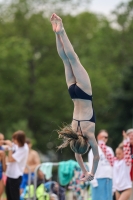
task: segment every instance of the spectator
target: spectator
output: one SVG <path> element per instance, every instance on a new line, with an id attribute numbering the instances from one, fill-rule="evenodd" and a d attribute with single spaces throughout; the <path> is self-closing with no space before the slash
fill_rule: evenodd
<path id="1" fill-rule="evenodd" d="M 131 166 L 131 170 L 130 174 L 132 182 L 132 192 L 129 200 L 133 200 L 133 128 L 129 129 L 126 131 L 126 133 L 130 139 L 130 150 L 132 162 L 130 163 L 132 163 Z"/>
<path id="2" fill-rule="evenodd" d="M 34 180 L 33 183 L 32 181 L 30 185 L 26 186 L 24 190 L 23 189 L 23 193 L 21 193 L 20 200 L 25 200 L 34 199 L 35 193 L 36 195 L 36 199 L 39 200 L 49 200 L 50 198 L 49 194 L 46 191 L 44 184 L 45 176 L 41 170 L 39 168 L 37 175 L 37 183 L 36 187 L 37 186 L 35 190 L 34 184 Z"/>
<path id="3" fill-rule="evenodd" d="M 74 174 L 74 175 L 70 183 L 69 184 L 68 189 L 72 190 L 73 192 L 73 199 L 80 200 L 86 199 L 85 198 L 86 190 L 90 182 L 88 181 L 84 182 L 80 180 L 82 176 L 82 172 L 80 168 L 79 167 L 75 167 Z M 87 164 L 86 167 L 87 168 L 88 168 Z"/>
<path id="4" fill-rule="evenodd" d="M 25 142 L 25 133 L 21 130 L 19 130 L 15 132 L 12 137 L 13 141 L 13 144 L 11 141 L 7 140 L 6 139 L 5 144 L 9 146 L 8 153 L 8 160 L 6 172 L 7 178 L 6 186 L 6 190 L 7 200 L 19 200 L 20 198 L 20 194 L 19 190 L 22 178 L 23 173 L 25 168 L 28 156 L 28 152 L 29 152 L 28 146 Z M 14 149 L 14 145 L 15 147 L 15 152 Z"/>
<path id="5" fill-rule="evenodd" d="M 2 146 L 4 142 L 4 136 L 1 132 L 0 134 L 0 198 L 1 200 L 1 196 L 4 190 L 4 185 L 2 177 L 3 171 L 7 170 L 6 169 L 5 156 L 5 152 L 3 151 L 3 147 Z"/>
<path id="6" fill-rule="evenodd" d="M 44 186 L 46 190 L 46 192 L 51 193 L 51 185 L 57 181 L 53 181 L 49 180 L 48 181 L 44 183 Z"/>
<path id="7" fill-rule="evenodd" d="M 50 200 L 59 200 L 57 195 L 53 193 L 51 194 L 50 195 Z"/>
<path id="8" fill-rule="evenodd" d="M 65 189 L 62 187 L 56 182 L 55 182 L 51 184 L 51 192 L 55 194 L 56 196 L 57 194 L 58 199 L 61 200 L 65 200 Z"/>
<path id="9" fill-rule="evenodd" d="M 32 149 L 32 144 L 30 139 L 28 138 L 26 138 L 26 143 L 27 143 L 29 148 L 29 152 L 28 159 L 26 165 L 27 166 L 24 171 L 23 178 L 22 176 L 22 181 L 20 186 L 21 194 L 26 186 L 27 186 L 28 182 L 28 177 L 29 171 L 28 169 L 29 167 L 32 179 L 34 178 L 34 172 L 36 167 L 40 164 L 40 160 L 38 152 Z"/>
<path id="10" fill-rule="evenodd" d="M 92 200 L 112 200 L 112 184 L 113 172 L 112 161 L 110 158 L 114 156 L 113 149 L 107 146 L 106 145 L 106 144 L 108 140 L 108 134 L 106 130 L 101 130 L 98 134 L 97 138 L 98 142 L 98 149 L 100 158 L 97 170 L 93 181 L 91 181 L 92 189 Z M 90 168 L 92 167 L 93 159 L 93 154 L 91 149 L 88 156 L 89 160 Z M 105 151 L 106 148 L 106 153 Z"/>
<path id="11" fill-rule="evenodd" d="M 115 192 L 116 198 L 116 200 L 126 200 L 130 197 L 131 193 L 132 182 L 131 181 L 130 176 L 131 164 L 130 147 L 130 141 L 125 132 L 124 130 L 123 132 L 124 142 L 117 147 L 116 152 L 116 159 L 114 159 L 113 174 L 113 187 Z"/>

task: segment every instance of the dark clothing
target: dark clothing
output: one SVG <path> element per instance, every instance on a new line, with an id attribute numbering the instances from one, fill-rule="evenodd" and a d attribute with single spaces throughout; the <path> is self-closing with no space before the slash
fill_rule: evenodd
<path id="1" fill-rule="evenodd" d="M 57 185 L 56 181 L 55 183 L 52 183 L 51 186 L 51 191 L 58 196 L 59 200 L 65 200 L 65 189 L 63 187 L 59 186 L 59 188 L 57 191 L 54 187 L 56 183 Z"/>
<path id="2" fill-rule="evenodd" d="M 113 198 L 113 200 L 116 200 L 115 195 L 114 193 Z"/>
<path id="3" fill-rule="evenodd" d="M 118 190 L 116 191 L 120 194 L 121 194 L 125 191 L 127 190 L 118 191 Z"/>
<path id="4" fill-rule="evenodd" d="M 19 178 L 15 179 L 7 177 L 6 188 L 6 190 L 7 200 L 19 200 L 20 198 L 20 186 L 22 178 L 21 175 Z"/>
<path id="5" fill-rule="evenodd" d="M 69 87 L 68 91 L 69 89 L 69 93 L 72 99 L 81 99 L 88 100 L 92 101 L 92 95 L 89 95 L 86 93 L 75 84 L 73 84 Z"/>
<path id="6" fill-rule="evenodd" d="M 92 95 L 89 95 L 86 93 L 75 84 L 72 84 L 69 88 L 68 90 L 70 95 L 72 99 L 79 99 L 88 100 L 92 101 Z M 78 121 L 78 125 L 77 130 L 78 128 L 79 126 L 82 134 L 82 131 L 80 126 L 80 122 L 87 121 L 89 121 L 95 123 L 95 119 L 94 108 L 93 110 L 93 114 L 91 118 L 91 119 L 84 120 L 80 120 L 74 119 L 72 120 Z M 92 109 L 93 107 L 93 102 L 92 104 Z"/>
<path id="7" fill-rule="evenodd" d="M 78 127 L 79 127 L 82 134 L 81 125 L 80 127 L 80 122 L 89 121 L 95 123 L 95 118 L 94 109 L 93 112 L 93 117 L 92 115 L 91 119 L 87 120 L 82 120 L 72 119 L 78 122 L 77 131 L 78 133 Z"/>
<path id="8" fill-rule="evenodd" d="M 4 150 L 2 146 L 0 146 L 0 150 Z"/>

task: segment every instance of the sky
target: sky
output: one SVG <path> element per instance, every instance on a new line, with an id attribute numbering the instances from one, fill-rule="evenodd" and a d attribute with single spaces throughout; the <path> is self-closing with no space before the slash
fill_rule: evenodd
<path id="1" fill-rule="evenodd" d="M 109 16 L 112 10 L 114 10 L 116 7 L 118 5 L 122 2 L 128 2 L 128 0 L 90 0 L 90 4 L 88 6 L 88 10 L 96 13 L 103 14 L 107 16 Z M 12 0 L 0 0 L 0 2 L 5 2 L 7 3 L 11 1 Z M 81 9 L 78 9 L 82 11 L 82 7 Z"/>
<path id="2" fill-rule="evenodd" d="M 117 5 L 118 5 L 122 2 L 127 2 L 127 0 L 91 0 L 90 7 L 89 5 L 89 10 L 94 11 L 92 12 L 100 13 L 105 15 L 109 15 L 111 12 L 111 11 L 115 9 Z"/>

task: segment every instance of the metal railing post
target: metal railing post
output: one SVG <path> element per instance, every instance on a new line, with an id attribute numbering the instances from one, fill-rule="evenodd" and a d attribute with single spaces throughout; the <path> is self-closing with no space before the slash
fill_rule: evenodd
<path id="1" fill-rule="evenodd" d="M 28 189 L 29 187 L 28 192 L 28 197 L 30 200 L 30 191 L 31 177 L 31 171 L 29 166 L 27 164 L 26 167 L 28 171 Z"/>
<path id="2" fill-rule="evenodd" d="M 40 168 L 41 164 L 39 165 L 35 168 L 34 175 L 34 200 L 36 200 L 36 195 L 37 181 L 37 177 L 38 169 Z"/>
<path id="3" fill-rule="evenodd" d="M 36 196 L 37 182 L 38 170 L 41 166 L 46 164 L 47 163 L 51 163 L 49 162 L 44 162 L 46 163 L 42 163 L 38 165 L 35 169 L 34 174 L 34 198 L 32 199 L 36 200 Z M 54 163 L 51 162 L 53 166 L 57 166 L 60 164 L 58 162 Z M 86 164 L 89 162 L 85 162 Z"/>

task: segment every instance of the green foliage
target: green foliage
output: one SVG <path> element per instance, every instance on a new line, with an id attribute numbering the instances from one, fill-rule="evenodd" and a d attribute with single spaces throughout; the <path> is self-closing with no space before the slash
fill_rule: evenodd
<path id="1" fill-rule="evenodd" d="M 7 128 L 7 132 L 6 137 L 12 139 L 12 133 L 16 131 L 17 130 L 22 130 L 26 133 L 26 137 L 31 138 L 32 138 L 33 145 L 34 144 L 37 142 L 33 139 L 33 134 L 31 130 L 30 130 L 28 126 L 28 122 L 25 120 L 21 120 L 15 123 L 11 123 L 13 124 L 11 126 Z"/>
<path id="2" fill-rule="evenodd" d="M 7 7 L 0 6 L 1 19 L 0 24 L 0 90 L 1 97 L 0 100 L 0 120 L 1 122 L 0 131 L 4 133 L 7 138 L 12 136 L 10 135 L 18 129 L 23 129 L 26 133 L 28 137 L 32 137 L 36 148 L 45 153 L 51 150 L 55 151 L 56 147 L 60 142 L 57 138 L 57 134 L 56 130 L 64 122 L 71 123 L 72 117 L 73 104 L 69 96 L 66 85 L 63 64 L 56 51 L 55 36 L 52 30 L 50 22 L 47 16 L 49 16 L 46 10 L 39 9 L 38 5 L 45 5 L 47 9 L 51 2 L 55 3 L 55 7 L 62 15 L 63 22 L 68 35 L 83 65 L 88 72 L 91 80 L 93 91 L 94 105 L 96 116 L 96 133 L 101 129 L 107 129 L 111 136 L 109 144 L 115 148 L 121 140 L 121 129 L 130 128 L 132 116 L 132 86 L 131 81 L 133 78 L 133 72 L 132 67 L 133 43 L 132 37 L 133 27 L 132 13 L 133 7 L 133 0 L 121 5 L 114 13 L 116 18 L 117 28 L 113 28 L 110 23 L 105 17 L 96 15 L 89 12 L 84 12 L 74 16 L 62 12 L 62 7 L 58 7 L 59 1 L 47 1 L 43 0 L 37 1 L 15 0 Z M 69 148 L 63 150 L 63 154 L 58 152 L 59 159 L 67 159 L 71 152 Z M 69 1 L 61 1 L 62 6 L 68 5 Z M 75 6 L 79 5 L 80 1 L 76 1 Z"/>
<path id="3" fill-rule="evenodd" d="M 10 125 L 10 121 L 14 121 L 20 117 L 24 118 L 26 109 L 25 108 L 25 101 L 27 100 L 27 96 L 25 93 L 26 88 L 28 88 L 28 86 L 26 83 L 28 79 L 28 71 L 27 73 L 28 65 L 28 60 L 30 59 L 31 55 L 31 51 L 29 42 L 25 39 L 24 39 L 17 37 L 13 37 L 13 36 L 5 39 L 5 37 L 1 39 L 0 52 L 1 52 L 0 57 L 0 91 L 1 95 L 0 102 L 0 109 L 1 117 L 0 115 L 1 125 L 1 130 L 5 131 L 6 130 L 8 125 Z"/>
<path id="4" fill-rule="evenodd" d="M 112 115 L 112 123 L 111 128 L 110 126 L 111 131 L 115 133 L 113 138 L 112 139 L 112 143 L 113 141 L 116 146 L 121 140 L 122 134 L 121 134 L 121 138 L 120 135 L 118 133 L 122 133 L 122 131 L 127 129 L 133 127 L 133 95 L 132 90 L 133 92 L 133 86 L 132 82 L 133 78 L 133 66 L 128 66 L 121 71 L 123 72 L 120 72 L 121 76 L 121 82 L 120 87 L 117 88 L 115 93 L 112 94 L 112 100 L 114 103 L 113 102 L 112 112 L 114 112 L 114 115 Z"/>

